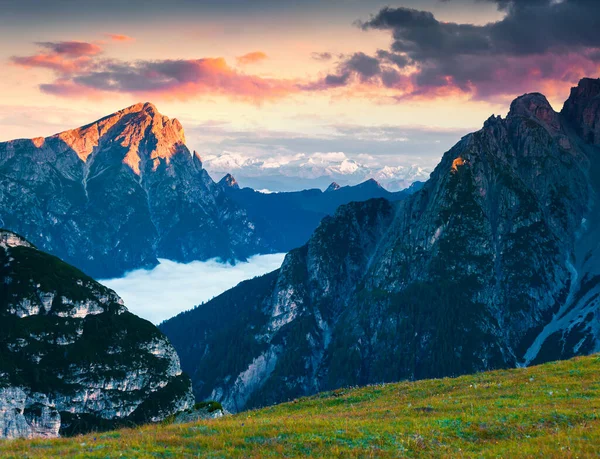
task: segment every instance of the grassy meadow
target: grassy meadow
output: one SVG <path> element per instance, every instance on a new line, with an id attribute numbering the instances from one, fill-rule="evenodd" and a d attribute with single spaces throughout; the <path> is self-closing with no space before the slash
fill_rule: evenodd
<path id="1" fill-rule="evenodd" d="M 521 369 L 491 372 L 461 377 L 371 386 L 357 389 L 342 389 L 267 408 L 218 419 L 187 424 L 164 424 L 51 440 L 15 440 L 0 442 L 0 456 L 19 458 L 71 457 L 80 458 L 195 458 L 339 457 L 344 458 L 444 457 L 512 458 L 516 457 L 571 458 L 600 457 L 600 356 L 596 355 Z"/>

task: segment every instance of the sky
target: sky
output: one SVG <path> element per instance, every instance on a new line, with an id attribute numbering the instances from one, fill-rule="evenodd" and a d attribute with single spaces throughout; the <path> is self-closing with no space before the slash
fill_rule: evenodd
<path id="1" fill-rule="evenodd" d="M 198 151 L 212 175 L 220 175 L 232 156 L 239 163 L 235 173 L 243 175 L 248 168 L 266 176 L 276 174 L 281 167 L 292 164 L 304 171 L 323 158 L 332 158 L 335 168 L 358 164 L 376 172 L 384 167 L 432 169 L 443 153 L 465 134 L 479 128 L 491 114 L 506 115 L 511 100 L 524 92 L 542 91 L 559 110 L 570 89 L 583 76 L 597 77 L 600 61 L 600 7 L 596 0 L 409 0 L 394 1 L 362 0 L 144 0 L 18 0 L 0 0 L 0 57 L 3 73 L 0 83 L 0 140 L 44 136 L 87 123 L 139 101 L 152 101 L 164 115 L 178 118 L 185 128 L 188 146 Z"/>
<path id="2" fill-rule="evenodd" d="M 151 270 L 135 270 L 118 279 L 100 280 L 99 282 L 116 291 L 131 312 L 156 324 L 203 303 L 215 297 L 245 280 L 271 272 L 279 268 L 283 261 L 285 254 L 269 254 L 250 257 L 247 262 L 239 262 L 234 265 L 221 263 L 215 260 L 199 261 L 184 264 L 162 259 L 159 265 Z"/>

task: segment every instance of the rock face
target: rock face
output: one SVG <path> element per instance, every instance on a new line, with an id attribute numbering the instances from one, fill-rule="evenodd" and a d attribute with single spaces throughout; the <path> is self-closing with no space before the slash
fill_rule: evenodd
<path id="1" fill-rule="evenodd" d="M 116 277 L 128 270 L 156 265 L 158 257 L 184 262 L 219 257 L 225 259 L 242 259 L 263 249 L 244 212 L 231 202 L 203 168 L 199 156 L 187 149 L 181 124 L 160 114 L 151 103 L 135 105 L 86 126 L 49 137 L 0 143 L 0 225 L 22 234 L 42 249 L 58 256 L 97 278 Z"/>
<path id="2" fill-rule="evenodd" d="M 152 324 L 129 313 L 118 296 L 78 270 L 56 258 L 38 250 L 25 240 L 11 232 L 0 229 L 0 437 L 52 437 L 136 423 L 159 421 L 170 415 L 190 408 L 194 402 L 189 378 L 181 372 L 178 356 L 170 343 Z"/>
<path id="3" fill-rule="evenodd" d="M 506 119 L 491 116 L 481 130 L 465 137 L 447 153 L 422 189 L 396 204 L 380 199 L 340 207 L 334 217 L 325 219 L 305 246 L 289 253 L 279 271 L 244 283 L 204 305 L 165 322 L 161 329 L 171 338 L 182 360 L 182 367 L 191 374 L 196 397 L 219 400 L 230 412 L 338 387 L 407 379 L 440 377 L 567 358 L 600 350 L 600 153 L 598 131 L 600 116 L 600 80 L 585 79 L 573 90 L 561 113 L 556 113 L 542 94 L 528 94 L 515 100 Z"/>

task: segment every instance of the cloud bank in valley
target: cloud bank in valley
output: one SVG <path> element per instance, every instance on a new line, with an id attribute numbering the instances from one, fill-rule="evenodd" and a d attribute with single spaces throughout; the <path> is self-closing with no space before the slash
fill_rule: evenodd
<path id="1" fill-rule="evenodd" d="M 131 312 L 156 324 L 215 297 L 245 280 L 268 273 L 280 267 L 285 254 L 254 255 L 246 262 L 240 262 L 235 265 L 221 263 L 215 260 L 184 264 L 166 260 L 160 260 L 160 264 L 152 270 L 137 270 L 129 273 L 122 278 L 99 281 L 120 295 Z"/>

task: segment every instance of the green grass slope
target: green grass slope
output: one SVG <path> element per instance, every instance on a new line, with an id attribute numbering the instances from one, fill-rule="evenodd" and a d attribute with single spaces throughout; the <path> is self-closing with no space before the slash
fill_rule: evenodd
<path id="1" fill-rule="evenodd" d="M 159 425 L 53 440 L 15 440 L 0 443 L 0 456 L 16 458 L 33 457 L 153 458 L 205 457 L 212 458 L 247 457 L 259 458 L 278 457 L 529 457 L 583 458 L 600 456 L 600 354 L 571 360 L 522 369 L 492 372 L 460 377 L 334 391 L 284 404 L 220 419 L 180 425 Z"/>

